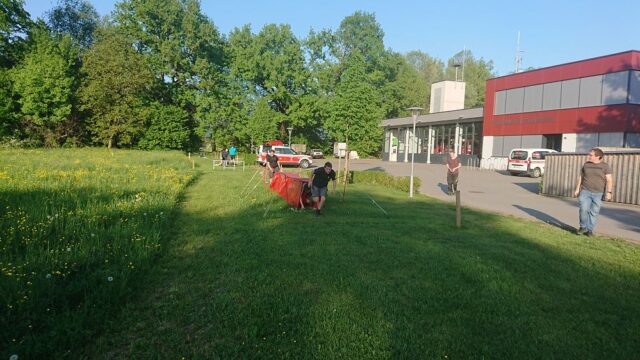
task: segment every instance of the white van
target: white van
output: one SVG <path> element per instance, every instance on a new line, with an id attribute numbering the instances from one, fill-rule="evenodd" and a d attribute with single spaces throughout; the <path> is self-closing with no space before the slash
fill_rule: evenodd
<path id="1" fill-rule="evenodd" d="M 556 150 L 540 148 L 518 148 L 511 151 L 509 155 L 507 169 L 511 175 L 517 175 L 526 173 L 535 178 L 539 177 L 544 174 L 545 162 L 545 154 L 558 152 Z"/>

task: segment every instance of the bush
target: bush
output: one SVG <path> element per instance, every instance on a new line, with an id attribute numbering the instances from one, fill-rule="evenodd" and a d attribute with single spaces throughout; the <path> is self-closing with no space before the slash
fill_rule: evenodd
<path id="1" fill-rule="evenodd" d="M 406 176 L 393 176 L 381 171 L 350 171 L 350 176 L 349 183 L 380 185 L 406 192 L 410 191 L 410 177 Z M 417 193 L 420 186 L 420 178 L 414 176 L 414 191 Z"/>

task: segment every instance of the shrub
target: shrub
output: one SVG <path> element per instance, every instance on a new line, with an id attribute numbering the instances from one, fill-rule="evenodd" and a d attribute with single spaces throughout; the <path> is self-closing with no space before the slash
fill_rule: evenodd
<path id="1" fill-rule="evenodd" d="M 406 192 L 410 191 L 410 177 L 406 176 L 393 176 L 381 171 L 350 171 L 350 177 L 349 182 L 351 183 L 380 185 Z M 420 186 L 420 178 L 414 176 L 414 191 L 417 193 Z"/>

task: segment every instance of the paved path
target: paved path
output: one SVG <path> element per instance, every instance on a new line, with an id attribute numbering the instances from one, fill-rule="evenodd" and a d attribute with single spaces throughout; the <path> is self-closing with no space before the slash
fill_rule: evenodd
<path id="1" fill-rule="evenodd" d="M 542 196 L 537 194 L 539 179 L 520 176 L 516 177 L 506 174 L 463 167 L 461 172 L 459 187 L 462 205 L 530 219 L 537 219 L 573 231 L 578 225 L 578 210 L 577 199 Z M 617 238 L 623 238 L 640 245 L 640 206 L 605 203 L 601 210 L 595 232 L 599 234 Z M 456 198 L 447 195 L 446 175 L 444 165 L 416 163 L 413 174 L 421 179 L 420 193 L 446 201 L 454 202 Z M 354 170 L 383 170 L 395 176 L 409 176 L 411 163 L 393 163 L 376 160 L 352 160 L 349 167 Z"/>

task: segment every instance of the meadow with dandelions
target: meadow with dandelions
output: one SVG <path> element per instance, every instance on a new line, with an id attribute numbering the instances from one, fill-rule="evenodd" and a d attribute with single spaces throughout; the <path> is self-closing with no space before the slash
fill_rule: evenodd
<path id="1" fill-rule="evenodd" d="M 65 348 L 78 348 L 78 341 L 89 339 L 102 322 L 108 321 L 111 316 L 132 293 L 136 283 L 165 245 L 176 203 L 181 193 L 196 174 L 186 156 L 179 152 L 109 151 L 105 149 L 41 150 L 0 150 L 0 349 L 13 349 L 22 354 L 46 354 L 54 346 L 57 353 L 64 353 Z"/>

